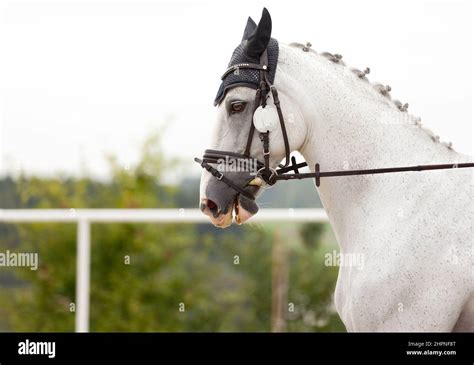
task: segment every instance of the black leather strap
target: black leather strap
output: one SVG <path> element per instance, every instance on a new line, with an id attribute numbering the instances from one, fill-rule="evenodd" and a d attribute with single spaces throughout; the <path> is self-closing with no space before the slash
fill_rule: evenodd
<path id="1" fill-rule="evenodd" d="M 242 195 L 251 200 L 255 200 L 255 197 L 237 185 L 228 178 L 220 171 L 216 169 L 209 164 L 205 161 L 195 158 L 194 160 L 199 163 L 204 168 L 213 176 L 227 185 Z"/>
<path id="2" fill-rule="evenodd" d="M 293 155 L 291 158 L 292 164 L 286 167 L 282 167 L 277 170 L 278 175 L 280 175 L 290 171 L 293 171 L 298 174 L 299 172 L 299 170 L 297 169 L 302 168 L 308 166 L 306 162 L 296 163 L 296 159 Z"/>
<path id="3" fill-rule="evenodd" d="M 270 166 L 269 162 L 270 158 L 269 143 L 269 133 L 268 131 L 265 133 L 260 133 L 260 138 L 262 142 L 263 147 L 264 167 L 267 170 L 269 170 Z"/>
<path id="4" fill-rule="evenodd" d="M 282 113 L 278 93 L 275 87 L 273 85 L 270 87 L 278 115 L 283 138 L 285 147 L 285 162 L 283 166 L 286 167 L 289 165 L 290 159 L 290 151 L 289 142 L 286 129 L 285 124 L 284 118 Z"/>
<path id="5" fill-rule="evenodd" d="M 247 139 L 244 155 L 249 156 L 250 156 L 250 151 L 252 143 L 255 130 L 255 127 L 253 121 L 253 115 L 256 109 L 259 107 L 261 98 L 261 91 L 259 88 L 256 93 L 256 95 L 254 105 L 254 110 L 252 114 L 252 119 L 250 123 L 250 128 L 249 133 Z"/>
<path id="6" fill-rule="evenodd" d="M 276 181 L 283 180 L 287 180 L 311 178 L 315 178 L 317 187 L 320 185 L 320 178 L 325 177 L 352 176 L 361 175 L 368 175 L 388 173 L 406 172 L 415 171 L 415 172 L 433 170 L 434 170 L 465 168 L 474 168 L 474 163 L 460 163 L 458 164 L 454 163 L 452 164 L 421 165 L 398 167 L 372 169 L 350 170 L 331 171 L 321 172 L 319 164 L 315 164 L 315 173 L 280 174 L 274 178 Z"/>

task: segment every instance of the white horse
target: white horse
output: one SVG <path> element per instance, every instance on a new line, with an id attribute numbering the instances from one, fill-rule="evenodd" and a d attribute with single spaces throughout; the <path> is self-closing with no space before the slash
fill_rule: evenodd
<path id="1" fill-rule="evenodd" d="M 318 191 L 343 255 L 363 255 L 364 269 L 349 266 L 340 266 L 335 295 L 336 308 L 348 331 L 474 331 L 473 226 L 472 169 L 411 172 L 393 174 L 323 178 Z M 282 109 L 286 121 L 291 150 L 300 152 L 311 168 L 318 162 L 323 170 L 364 169 L 421 164 L 469 162 L 471 158 L 454 151 L 450 144 L 442 143 L 398 102 L 392 101 L 387 88 L 369 82 L 363 72 L 347 68 L 338 56 L 318 53 L 301 44 L 280 45 L 278 64 L 274 84 L 279 91 Z M 226 98 L 217 106 L 217 124 L 212 143 L 215 149 L 243 152 L 254 107 L 255 89 L 238 86 L 227 91 Z M 253 202 L 235 196 L 236 192 L 203 170 L 201 181 L 201 208 L 216 226 L 225 227 L 231 224 L 233 206 L 238 223 L 246 222 L 257 210 Z M 280 129 L 270 132 L 271 165 L 275 166 L 283 159 L 285 150 Z M 255 135 L 250 155 L 262 161 L 262 146 Z M 235 101 L 240 101 L 236 110 L 232 110 Z"/>

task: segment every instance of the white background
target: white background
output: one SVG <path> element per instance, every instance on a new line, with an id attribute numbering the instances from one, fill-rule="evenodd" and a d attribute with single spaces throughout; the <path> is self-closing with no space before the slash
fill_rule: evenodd
<path id="1" fill-rule="evenodd" d="M 214 119 L 213 100 L 219 84 L 219 77 L 226 67 L 232 52 L 239 42 L 248 16 L 258 22 L 263 6 L 267 6 L 273 18 L 273 36 L 281 42 L 311 42 L 315 50 L 342 54 L 350 67 L 371 68 L 370 80 L 392 85 L 392 97 L 409 103 L 411 113 L 422 117 L 424 123 L 445 141 L 452 141 L 456 150 L 472 155 L 472 25 L 473 17 L 471 1 L 267 1 L 208 1 L 204 2 L 156 1 L 0 1 L 0 174 L 17 173 L 20 168 L 28 174 L 50 175 L 60 172 L 76 175 L 87 173 L 105 179 L 108 173 L 103 155 L 107 152 L 116 153 L 125 167 L 137 160 L 142 140 L 152 131 L 167 124 L 163 148 L 166 155 L 187 159 L 190 173 L 199 172 L 199 167 L 190 161 L 207 147 Z"/>

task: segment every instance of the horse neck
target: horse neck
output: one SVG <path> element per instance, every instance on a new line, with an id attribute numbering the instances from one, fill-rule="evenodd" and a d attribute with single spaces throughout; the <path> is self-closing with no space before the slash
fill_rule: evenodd
<path id="1" fill-rule="evenodd" d="M 320 164 L 321 171 L 352 169 L 364 169 L 434 163 L 444 163 L 459 162 L 465 158 L 438 141 L 432 133 L 415 123 L 415 118 L 402 111 L 388 98 L 384 96 L 368 82 L 360 79 L 347 67 L 333 62 L 313 52 L 304 52 L 299 48 L 283 45 L 280 49 L 280 58 L 277 75 L 280 74 L 281 88 L 290 91 L 302 112 L 308 133 L 305 142 L 299 150 L 313 171 L 316 163 Z M 386 194 L 391 188 L 386 181 L 371 175 L 363 177 L 322 178 L 319 194 L 336 233 L 349 229 L 348 222 L 360 223 L 353 219 L 363 204 L 372 204 L 377 201 L 376 194 Z M 406 188 L 410 188 L 410 179 L 405 179 Z M 399 183 L 399 179 L 393 179 L 394 184 Z M 385 184 L 382 188 L 376 185 L 381 183 Z M 365 207 L 367 212 L 372 207 Z"/>

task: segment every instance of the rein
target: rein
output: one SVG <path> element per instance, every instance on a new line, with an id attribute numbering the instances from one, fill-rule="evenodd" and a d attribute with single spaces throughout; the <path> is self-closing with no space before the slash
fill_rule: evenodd
<path id="1" fill-rule="evenodd" d="M 474 163 L 445 164 L 421 165 L 399 167 L 385 168 L 368 169 L 352 170 L 345 170 L 321 172 L 319 162 L 315 166 L 315 173 L 300 173 L 295 169 L 296 174 L 282 174 L 275 177 L 275 182 L 281 180 L 287 180 L 311 178 L 315 179 L 316 186 L 320 187 L 320 178 L 325 177 L 351 176 L 362 175 L 368 175 L 403 172 L 414 171 L 441 170 L 445 169 L 468 168 L 474 168 Z M 296 168 L 307 166 L 306 162 L 294 166 L 290 166 L 292 170 Z"/>

